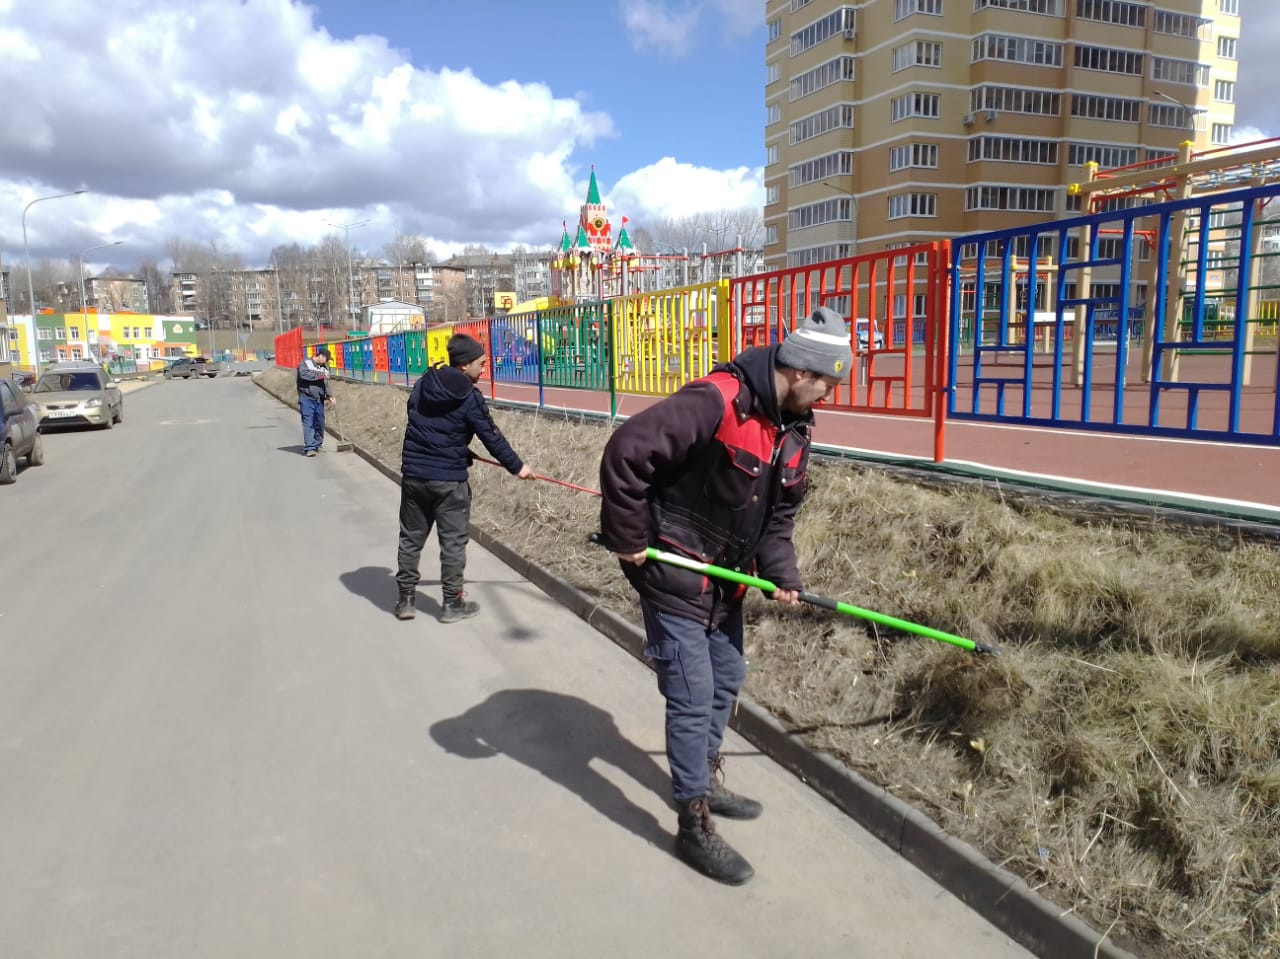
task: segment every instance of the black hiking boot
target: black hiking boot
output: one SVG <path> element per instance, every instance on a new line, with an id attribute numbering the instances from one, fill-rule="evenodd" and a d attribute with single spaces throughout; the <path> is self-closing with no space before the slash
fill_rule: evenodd
<path id="1" fill-rule="evenodd" d="M 763 808 L 760 802 L 732 792 L 724 786 L 723 758 L 718 756 L 709 762 L 709 787 L 706 799 L 711 813 L 726 818 L 744 820 L 756 819 L 762 814 Z"/>
<path id="2" fill-rule="evenodd" d="M 742 885 L 752 878 L 754 870 L 748 862 L 717 834 L 706 797 L 698 797 L 688 802 L 679 813 L 679 830 L 676 843 L 678 856 L 694 868 L 711 878 L 728 885 Z"/>
<path id="3" fill-rule="evenodd" d="M 475 615 L 479 612 L 479 605 L 475 602 L 466 600 L 460 596 L 453 599 L 446 599 L 439 620 L 442 624 L 450 624 Z"/>
<path id="4" fill-rule="evenodd" d="M 414 592 L 401 592 L 397 603 L 394 610 L 394 614 L 398 620 L 410 620 L 414 619 L 416 613 L 415 606 L 415 601 L 416 597 Z"/>

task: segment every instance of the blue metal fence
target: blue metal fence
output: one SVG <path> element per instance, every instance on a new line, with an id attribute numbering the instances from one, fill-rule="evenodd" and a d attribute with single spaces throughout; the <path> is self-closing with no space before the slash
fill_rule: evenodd
<path id="1" fill-rule="evenodd" d="M 961 332 L 977 331 L 971 351 L 951 351 L 948 417 L 1058 427 L 1280 444 L 1280 364 L 1261 363 L 1246 408 L 1246 322 L 1217 323 L 1216 306 L 1246 318 L 1258 207 L 1280 194 L 1279 184 L 955 238 L 951 271 L 951 343 L 962 344 Z M 1217 241 L 1205 230 L 1188 229 L 1188 224 L 1217 224 Z M 1211 314 L 1214 338 L 1206 336 L 1206 303 Z M 1120 316 L 1127 317 L 1127 336 L 1118 336 Z M 1220 266 L 1236 247 L 1230 270 Z M 1274 355 L 1274 347 L 1253 352 Z"/>

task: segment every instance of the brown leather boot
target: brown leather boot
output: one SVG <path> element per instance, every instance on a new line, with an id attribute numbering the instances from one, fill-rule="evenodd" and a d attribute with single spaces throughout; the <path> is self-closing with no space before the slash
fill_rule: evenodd
<path id="1" fill-rule="evenodd" d="M 754 870 L 749 863 L 718 835 L 705 797 L 698 797 L 686 803 L 679 813 L 679 831 L 677 837 L 677 853 L 683 860 L 708 877 L 729 885 L 741 885 L 753 877 Z"/>

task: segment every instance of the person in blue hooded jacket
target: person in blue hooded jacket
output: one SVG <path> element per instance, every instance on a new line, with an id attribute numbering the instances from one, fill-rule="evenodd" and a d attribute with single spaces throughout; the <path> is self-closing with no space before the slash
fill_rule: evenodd
<path id="1" fill-rule="evenodd" d="M 487 360 L 480 341 L 460 333 L 448 341 L 449 366 L 427 370 L 413 388 L 407 404 L 408 417 L 403 446 L 397 584 L 400 596 L 393 612 L 402 621 L 414 618 L 421 552 L 434 525 L 439 540 L 443 607 L 439 622 L 452 623 L 477 614 L 479 605 L 464 598 L 463 591 L 471 497 L 467 474 L 472 457 L 468 447 L 473 436 L 478 436 L 488 452 L 512 474 L 523 480 L 535 477 L 532 470 L 521 461 L 492 419 L 486 401 L 475 385 L 483 374 Z"/>

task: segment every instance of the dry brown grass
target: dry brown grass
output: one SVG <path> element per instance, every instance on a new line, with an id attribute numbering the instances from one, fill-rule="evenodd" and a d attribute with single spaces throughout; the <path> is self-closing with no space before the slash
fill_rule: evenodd
<path id="1" fill-rule="evenodd" d="M 778 608 L 757 597 L 750 600 L 748 695 L 802 732 L 807 741 L 882 784 L 1094 926 L 1146 945 L 1150 955 L 1204 959 L 1280 956 L 1280 566 L 1276 549 L 1159 528 L 1073 522 L 1047 509 L 1016 509 L 981 491 L 940 492 L 843 464 L 816 463 L 795 538 L 809 590 L 1000 646 L 1006 655 L 990 660 L 810 608 Z M 597 505 L 590 497 L 547 484 L 517 484 L 501 470 L 478 465 L 473 471 L 476 522 L 615 610 L 638 621 L 637 608 L 612 559 L 584 541 L 596 524 Z M 496 417 L 515 448 L 541 473 L 593 488 L 606 428 L 554 414 L 497 413 Z M 394 466 L 399 464 L 405 393 L 382 387 L 338 384 L 347 434 Z M 265 374 L 285 396 L 292 390 L 290 374 Z"/>

